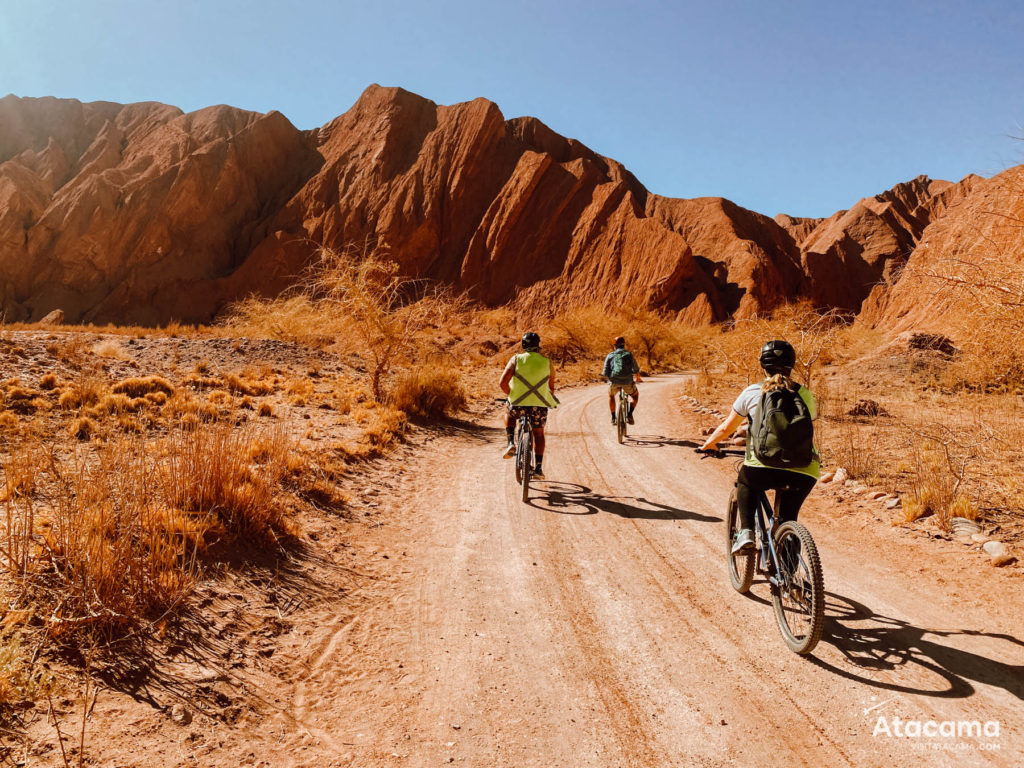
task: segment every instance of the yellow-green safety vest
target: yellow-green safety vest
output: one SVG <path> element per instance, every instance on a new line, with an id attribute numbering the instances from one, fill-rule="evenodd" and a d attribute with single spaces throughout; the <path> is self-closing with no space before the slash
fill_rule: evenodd
<path id="1" fill-rule="evenodd" d="M 551 408 L 556 407 L 557 402 L 549 387 L 551 368 L 549 359 L 536 352 L 524 352 L 514 356 L 515 366 L 510 388 L 509 401 L 514 406 L 537 406 Z"/>

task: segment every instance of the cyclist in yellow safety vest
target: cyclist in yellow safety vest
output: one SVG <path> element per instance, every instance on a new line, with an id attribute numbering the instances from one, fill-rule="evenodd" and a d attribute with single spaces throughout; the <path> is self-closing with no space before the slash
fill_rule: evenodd
<path id="1" fill-rule="evenodd" d="M 554 395 L 555 385 L 554 376 L 549 359 L 540 354 L 540 336 L 534 332 L 527 332 L 522 338 L 523 352 L 512 356 L 499 379 L 499 387 L 508 397 L 508 409 L 504 419 L 508 444 L 504 452 L 504 458 L 511 458 L 515 453 L 514 435 L 516 421 L 524 414 L 530 418 L 533 429 L 535 461 L 534 477 L 543 478 L 543 457 L 545 449 L 544 428 L 546 424 L 548 409 L 556 407 L 558 402 Z"/>

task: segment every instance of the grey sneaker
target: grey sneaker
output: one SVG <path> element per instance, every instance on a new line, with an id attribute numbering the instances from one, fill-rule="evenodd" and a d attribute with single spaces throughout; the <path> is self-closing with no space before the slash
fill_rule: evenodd
<path id="1" fill-rule="evenodd" d="M 510 442 L 505 450 L 503 454 L 503 458 L 508 459 L 513 457 L 516 452 L 516 448 L 514 444 Z"/>
<path id="2" fill-rule="evenodd" d="M 734 555 L 754 549 L 755 542 L 753 531 L 750 529 L 741 529 L 736 535 L 731 551 Z"/>

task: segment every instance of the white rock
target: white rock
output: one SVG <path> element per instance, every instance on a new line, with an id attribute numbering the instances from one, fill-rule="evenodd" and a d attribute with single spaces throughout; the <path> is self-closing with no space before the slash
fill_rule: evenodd
<path id="1" fill-rule="evenodd" d="M 992 540 L 985 543 L 983 546 L 984 551 L 994 559 L 1002 556 L 1008 554 L 1008 550 L 1006 546 L 1003 542 L 996 540 Z"/>
<path id="2" fill-rule="evenodd" d="M 989 536 L 983 533 L 973 533 L 970 537 L 973 541 L 980 544 L 984 544 L 990 540 Z"/>
<path id="3" fill-rule="evenodd" d="M 889 495 L 882 491 L 874 491 L 869 494 L 869 498 L 873 500 L 879 500 L 887 497 Z"/>
<path id="4" fill-rule="evenodd" d="M 831 481 L 839 485 L 845 484 L 849 478 L 849 474 L 845 468 L 838 468 L 835 472 Z"/>
<path id="5" fill-rule="evenodd" d="M 885 503 L 886 508 L 890 509 L 894 509 L 900 506 L 900 498 L 892 498 Z"/>
<path id="6" fill-rule="evenodd" d="M 819 480 L 820 483 L 826 484 L 832 482 L 835 473 L 830 471 L 822 474 Z"/>

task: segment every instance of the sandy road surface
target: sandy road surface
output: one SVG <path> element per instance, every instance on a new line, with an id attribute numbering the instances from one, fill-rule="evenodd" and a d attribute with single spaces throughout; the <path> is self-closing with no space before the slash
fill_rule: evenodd
<path id="1" fill-rule="evenodd" d="M 654 766 L 754 766 L 1021 765 L 1023 760 L 1021 729 L 1024 694 L 1024 645 L 1017 592 L 995 607 L 981 596 L 959 595 L 908 568 L 908 550 L 889 551 L 883 537 L 810 501 L 803 518 L 815 534 L 823 557 L 829 601 L 826 637 L 811 659 L 796 657 L 781 642 L 762 581 L 744 598 L 731 590 L 725 574 L 721 514 L 733 475 L 732 462 L 702 460 L 692 452 L 692 430 L 674 402 L 680 378 L 645 382 L 633 440 L 616 444 L 601 386 L 568 392 L 549 422 L 548 481 L 539 482 L 529 505 L 520 502 L 510 463 L 499 460 L 502 432 L 487 427 L 435 443 L 419 468 L 422 484 L 385 514 L 391 520 L 363 544 L 379 550 L 384 577 L 368 590 L 364 606 L 343 616 L 325 615 L 297 677 L 294 713 L 302 723 L 302 743 L 282 744 L 293 765 Z M 909 738 L 873 733 L 881 717 L 923 721 L 999 721 L 999 737 Z"/>

